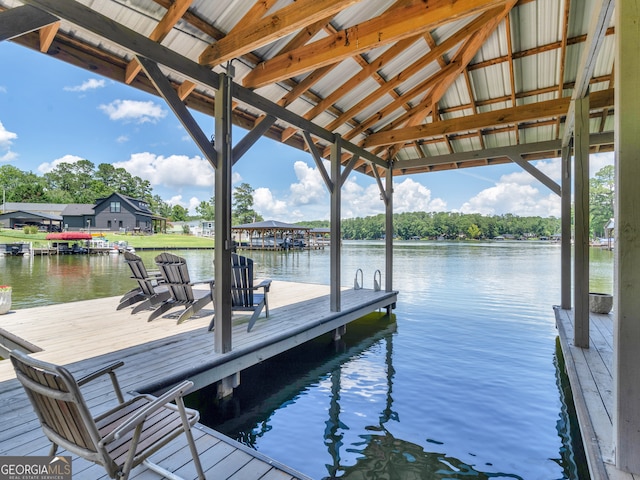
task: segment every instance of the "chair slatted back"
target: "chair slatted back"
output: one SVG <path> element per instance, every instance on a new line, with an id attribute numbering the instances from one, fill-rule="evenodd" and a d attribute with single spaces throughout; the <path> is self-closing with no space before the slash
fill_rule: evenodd
<path id="1" fill-rule="evenodd" d="M 156 264 L 159 268 L 165 282 L 168 286 L 170 290 L 172 298 L 177 302 L 182 303 L 189 303 L 194 301 L 194 295 L 186 261 L 184 258 L 168 253 L 163 253 L 155 257 Z"/>
<path id="2" fill-rule="evenodd" d="M 132 273 L 132 279 L 136 280 L 142 293 L 147 296 L 153 296 L 155 292 L 153 287 L 152 280 L 149 276 L 145 266 L 141 258 L 138 256 L 128 251 L 124 251 L 125 261 L 128 265 Z"/>
<path id="3" fill-rule="evenodd" d="M 74 453 L 90 458 L 104 465 L 112 463 L 99 446 L 100 435 L 93 419 L 74 378 L 65 368 L 36 360 L 21 352 L 11 354 L 11 359 L 18 379 L 23 386 L 40 420 L 45 435 L 54 443 Z"/>
<path id="4" fill-rule="evenodd" d="M 231 261 L 232 259 L 232 286 L 231 290 L 232 302 L 232 307 L 252 307 L 254 303 L 253 276 L 253 260 L 232 252 Z"/>

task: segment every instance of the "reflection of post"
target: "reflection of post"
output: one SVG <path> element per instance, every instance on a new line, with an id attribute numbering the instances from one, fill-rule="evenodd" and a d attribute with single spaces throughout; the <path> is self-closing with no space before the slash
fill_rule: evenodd
<path id="1" fill-rule="evenodd" d="M 385 408 L 380 417 L 380 424 L 383 425 L 391 419 L 396 420 L 398 419 L 398 414 L 392 410 L 393 399 L 392 396 L 393 382 L 393 378 L 395 374 L 395 370 L 393 366 L 393 347 L 392 343 L 393 335 L 386 335 L 386 354 L 385 358 L 387 383 L 386 402 Z"/>
<path id="2" fill-rule="evenodd" d="M 334 478 L 340 466 L 340 448 L 342 444 L 342 435 L 337 433 L 340 426 L 340 406 L 339 402 L 340 396 L 340 389 L 341 367 L 339 367 L 331 373 L 331 398 L 329 410 L 329 418 L 325 423 L 326 425 L 324 437 L 333 465 L 327 465 L 330 478 Z"/>

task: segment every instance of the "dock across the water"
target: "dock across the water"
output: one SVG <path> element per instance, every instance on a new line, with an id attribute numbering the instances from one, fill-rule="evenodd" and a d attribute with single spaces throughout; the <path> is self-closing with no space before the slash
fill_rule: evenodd
<path id="1" fill-rule="evenodd" d="M 74 375 L 81 376 L 114 361 L 123 360 L 125 365 L 117 371 L 124 392 L 160 390 L 183 379 L 191 379 L 199 388 L 228 377 L 250 366 L 325 333 L 333 331 L 366 314 L 396 303 L 397 292 L 345 289 L 342 293 L 342 312 L 329 312 L 329 286 L 273 281 L 270 293 L 270 315 L 268 319 L 262 316 L 250 332 L 245 331 L 248 315 L 234 315 L 233 351 L 223 355 L 215 353 L 213 333 L 206 331 L 213 311 L 211 305 L 180 325 L 169 315 L 147 323 L 148 311 L 132 315 L 128 309 L 115 311 L 119 298 L 114 297 L 19 310 L 3 316 L 2 328 L 26 349 L 37 350 L 32 355 L 43 360 L 66 365 Z M 266 457 L 202 425 L 197 425 L 195 436 L 202 463 L 210 478 L 265 479 L 291 479 L 308 477 L 277 461 Z M 0 403 L 1 407 L 0 455 L 48 455 L 49 443 L 44 435 L 22 388 L 15 378 L 10 362 L 3 360 L 0 364 Z M 156 461 L 179 475 L 196 478 L 186 440 L 178 439 L 156 454 Z M 87 395 L 91 410 L 101 411 L 109 407 L 110 382 L 106 379 L 91 386 Z M 74 478 L 94 479 L 104 477 L 104 470 L 74 457 L 73 466 Z M 139 467 L 138 472 L 144 472 L 144 467 Z"/>

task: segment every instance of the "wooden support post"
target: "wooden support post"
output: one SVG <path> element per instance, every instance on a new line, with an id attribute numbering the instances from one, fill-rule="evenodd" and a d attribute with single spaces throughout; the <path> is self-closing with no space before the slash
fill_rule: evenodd
<path id="1" fill-rule="evenodd" d="M 341 340 L 342 336 L 346 334 L 347 327 L 346 325 L 342 325 L 334 330 L 333 340 L 336 341 Z"/>
<path id="2" fill-rule="evenodd" d="M 393 188 L 392 165 L 390 164 L 386 172 L 385 183 L 386 183 L 385 220 L 385 291 L 389 292 L 393 290 L 393 236 L 394 232 L 393 223 Z M 388 313 L 391 313 L 388 308 Z"/>
<path id="3" fill-rule="evenodd" d="M 215 343 L 215 351 L 219 353 L 229 352 L 232 348 L 232 329 L 231 290 L 231 254 L 232 250 L 231 227 L 231 180 L 233 159 L 232 154 L 231 130 L 232 120 L 232 79 L 221 72 L 220 77 L 219 89 L 216 95 L 215 110 L 215 148 L 217 155 L 217 166 L 215 173 L 215 246 L 214 254 L 215 262 L 215 280 L 214 297 L 215 319 L 214 331 Z"/>
<path id="4" fill-rule="evenodd" d="M 233 394 L 233 390 L 240 385 L 240 372 L 236 372 L 235 374 L 224 378 L 218 382 L 217 387 L 217 398 L 222 399 L 228 397 Z"/>
<path id="5" fill-rule="evenodd" d="M 640 456 L 637 449 L 640 444 L 640 384 L 638 380 L 640 369 L 640 296 L 638 292 L 640 280 L 640 189 L 637 182 L 640 177 L 640 136 L 637 129 L 640 124 L 640 59 L 637 54 L 640 49 L 640 3 L 620 1 L 615 4 L 616 53 L 615 60 L 615 116 L 616 190 L 614 293 L 613 326 L 614 344 L 613 348 L 614 356 L 613 380 L 614 384 L 614 405 L 613 432 L 616 468 L 640 475 Z"/>
<path id="6" fill-rule="evenodd" d="M 571 223 L 571 146 L 562 147 L 561 198 L 561 309 L 571 309 Z"/>
<path id="7" fill-rule="evenodd" d="M 575 250 L 574 273 L 574 319 L 575 323 L 574 342 L 576 346 L 583 348 L 589 348 L 589 199 L 589 96 L 575 100 L 574 168 L 575 216 L 575 237 L 574 246 Z"/>
<path id="8" fill-rule="evenodd" d="M 331 192 L 330 209 L 330 223 L 331 227 L 330 242 L 330 310 L 334 312 L 341 311 L 340 287 L 341 281 L 341 196 L 341 143 L 340 136 L 336 134 L 331 149 L 331 181 L 334 187 Z"/>

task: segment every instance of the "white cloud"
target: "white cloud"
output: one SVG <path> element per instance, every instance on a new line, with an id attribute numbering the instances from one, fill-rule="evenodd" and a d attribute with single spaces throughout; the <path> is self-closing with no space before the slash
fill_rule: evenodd
<path id="1" fill-rule="evenodd" d="M 83 92 L 100 88 L 103 88 L 106 84 L 105 80 L 101 79 L 89 79 L 80 85 L 64 87 L 64 91 L 77 92 Z"/>
<path id="2" fill-rule="evenodd" d="M 15 140 L 18 136 L 16 133 L 8 131 L 0 121 L 0 147 L 4 147 L 8 148 L 12 144 L 12 140 Z"/>
<path id="3" fill-rule="evenodd" d="M 173 188 L 188 187 L 210 187 L 213 193 L 214 177 L 214 172 L 209 162 L 199 156 L 191 157 L 184 155 L 171 155 L 167 157 L 147 152 L 131 154 L 130 160 L 112 163 L 115 168 L 123 168 L 133 175 L 149 181 L 153 186 L 160 185 Z"/>
<path id="4" fill-rule="evenodd" d="M 196 197 L 192 197 L 187 201 L 183 200 L 182 195 L 174 195 L 174 196 L 164 201 L 171 206 L 180 205 L 188 211 L 191 216 L 197 214 L 195 208 L 200 204 L 200 200 Z"/>
<path id="5" fill-rule="evenodd" d="M 116 100 L 107 105 L 100 105 L 98 108 L 107 114 L 111 120 L 135 121 L 137 123 L 143 123 L 150 122 L 154 123 L 163 118 L 167 115 L 167 111 L 157 104 L 151 101 L 146 102 L 130 100 Z"/>
<path id="6" fill-rule="evenodd" d="M 463 204 L 459 211 L 463 213 L 479 213 L 487 215 L 499 215 L 507 213 L 523 216 L 561 217 L 560 197 L 550 191 L 531 175 L 523 170 L 502 176 L 493 187 L 483 190 Z M 559 158 L 533 162 L 533 165 L 557 183 L 561 183 L 561 162 Z M 613 164 L 613 153 L 605 153 L 590 155 L 590 177 L 594 176 L 602 167 Z"/>
<path id="7" fill-rule="evenodd" d="M 463 204 L 459 211 L 463 213 L 478 213 L 486 215 L 500 215 L 508 213 L 520 216 L 536 216 L 547 217 L 552 216 L 559 217 L 561 213 L 560 208 L 560 197 L 551 191 L 525 170 L 520 170 L 515 172 L 501 176 L 494 186 L 483 190 Z M 554 181 L 559 183 L 561 179 L 561 162 L 559 158 L 532 162 L 535 167 Z"/>
<path id="8" fill-rule="evenodd" d="M 60 158 L 56 159 L 50 163 L 45 162 L 38 166 L 37 170 L 42 174 L 50 172 L 54 169 L 59 165 L 63 163 L 74 163 L 80 160 L 83 160 L 83 158 L 75 155 L 68 154 Z"/>
<path id="9" fill-rule="evenodd" d="M 129 137 L 126 135 L 120 135 L 116 140 L 117 143 L 125 143 L 129 141 Z"/>
<path id="10" fill-rule="evenodd" d="M 254 205 L 254 209 L 262 215 L 266 219 L 275 219 L 287 217 L 289 213 L 289 208 L 286 201 L 275 199 L 269 188 L 261 187 L 254 190 L 253 195 Z"/>
<path id="11" fill-rule="evenodd" d="M 290 186 L 291 193 L 289 202 L 294 205 L 299 205 L 314 204 L 323 199 L 326 198 L 327 192 L 324 182 L 320 174 L 316 168 L 309 167 L 304 161 L 296 161 L 294 164 L 294 171 L 298 181 Z"/>
<path id="12" fill-rule="evenodd" d="M 431 191 L 426 187 L 410 178 L 406 178 L 403 182 L 398 183 L 394 183 L 394 190 L 393 201 L 395 213 L 421 211 L 429 212 L 440 211 L 445 211 L 447 206 L 446 201 L 440 198 L 431 199 Z"/>
<path id="13" fill-rule="evenodd" d="M 291 222 L 328 219 L 330 215 L 329 207 L 330 197 L 321 175 L 316 168 L 309 167 L 305 162 L 299 161 L 294 163 L 294 170 L 298 181 L 290 186 L 290 195 L 285 198 L 277 198 L 269 188 L 257 188 L 254 192 L 254 209 L 265 218 L 271 218 Z M 373 179 L 354 174 L 349 176 L 342 188 L 342 218 L 363 217 L 383 213 L 385 209 L 378 187 Z M 423 211 L 442 211 L 446 209 L 446 202 L 439 198 L 432 198 L 431 192 L 428 188 L 412 179 L 408 178 L 394 185 L 394 211 L 399 212 L 425 210 Z M 358 183 L 358 179 L 364 178 L 368 185 L 364 186 Z"/>
<path id="14" fill-rule="evenodd" d="M 8 90 L 4 86 L 0 85 L 0 93 L 7 93 Z"/>
<path id="15" fill-rule="evenodd" d="M 494 186 L 482 191 L 463 204 L 460 210 L 463 213 L 479 213 L 485 215 L 498 215 L 509 213 L 520 216 L 537 216 L 546 217 L 551 216 L 560 217 L 560 197 L 553 193 L 545 195 L 541 193 L 539 189 L 527 184 L 509 183 L 502 179 Z"/>
<path id="16" fill-rule="evenodd" d="M 0 162 L 8 162 L 16 158 L 17 158 L 17 154 L 11 150 L 12 141 L 18 137 L 16 133 L 6 130 L 1 121 L 0 123 Z"/>

